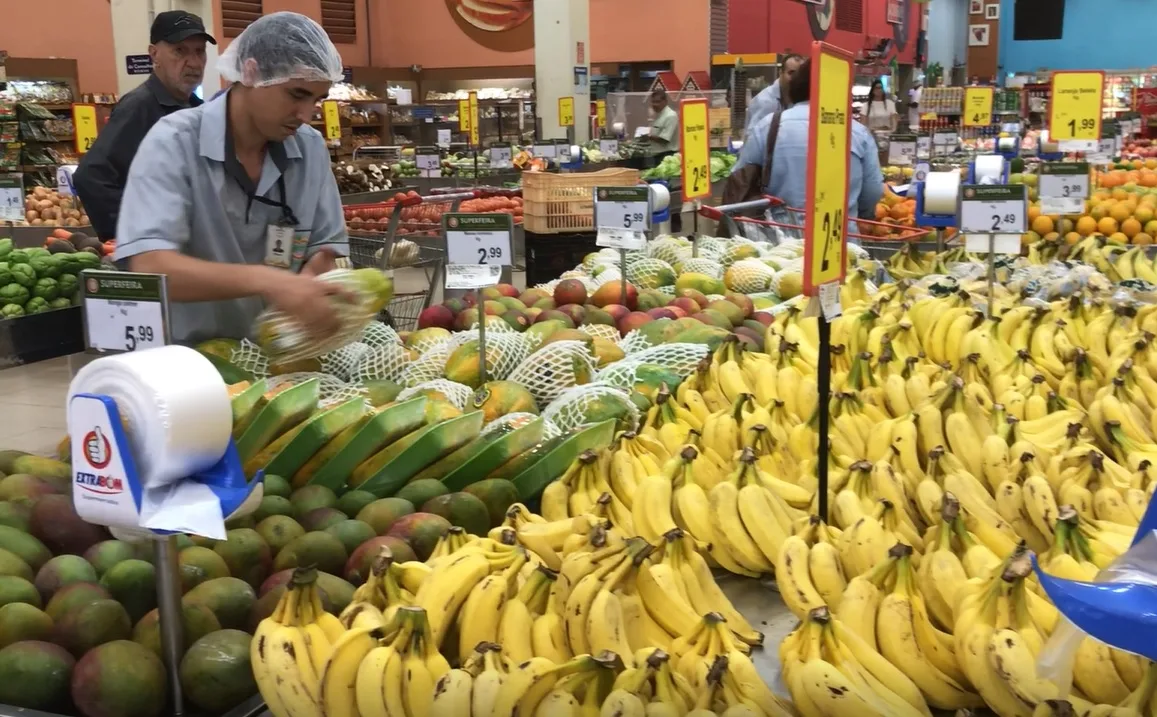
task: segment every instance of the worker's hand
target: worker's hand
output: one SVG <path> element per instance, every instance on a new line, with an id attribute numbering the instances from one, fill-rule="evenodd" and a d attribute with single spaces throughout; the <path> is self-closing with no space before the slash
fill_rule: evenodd
<path id="1" fill-rule="evenodd" d="M 324 338 L 332 335 L 341 327 L 334 305 L 334 298 L 351 303 L 357 299 L 351 292 L 335 283 L 321 281 L 310 275 L 300 275 L 274 269 L 278 273 L 263 293 L 268 303 L 299 321 L 311 335 Z"/>
<path id="2" fill-rule="evenodd" d="M 336 256 L 332 251 L 322 248 L 315 252 L 313 256 L 308 260 L 302 268 L 301 273 L 304 275 L 318 276 L 336 268 Z"/>

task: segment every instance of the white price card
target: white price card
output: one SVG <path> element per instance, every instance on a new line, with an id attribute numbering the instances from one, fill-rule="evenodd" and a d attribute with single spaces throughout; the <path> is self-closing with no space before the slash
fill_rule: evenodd
<path id="1" fill-rule="evenodd" d="M 617 139 L 599 139 L 599 148 L 601 153 L 605 155 L 617 154 L 619 150 L 619 143 Z"/>
<path id="2" fill-rule="evenodd" d="M 1021 234 L 968 234 L 965 237 L 965 250 L 970 253 L 981 254 L 1004 254 L 1019 255 L 1021 250 Z"/>
<path id="3" fill-rule="evenodd" d="M 1041 203 L 1042 213 L 1051 214 L 1077 214 L 1083 212 L 1085 200 L 1090 194 L 1089 166 L 1087 162 L 1048 162 L 1040 164 L 1040 175 L 1038 179 L 1038 189 Z"/>
<path id="4" fill-rule="evenodd" d="M 62 165 L 57 168 L 56 179 L 58 193 L 62 196 L 75 196 L 73 177 L 78 165 Z"/>
<path id="5" fill-rule="evenodd" d="M 557 155 L 557 147 L 553 144 L 535 144 L 533 147 L 533 153 L 535 157 L 541 158 L 554 159 Z"/>
<path id="6" fill-rule="evenodd" d="M 513 228 L 512 215 L 497 213 L 478 214 L 462 213 L 443 214 L 443 224 L 447 245 L 447 260 L 450 265 L 483 265 L 508 266 L 514 264 L 511 237 Z"/>
<path id="7" fill-rule="evenodd" d="M 927 158 L 931 156 L 932 138 L 926 135 L 922 135 L 917 137 L 916 153 L 918 158 Z"/>
<path id="8" fill-rule="evenodd" d="M 644 232 L 649 229 L 651 216 L 649 187 L 645 186 L 625 187 L 602 186 L 594 188 L 595 220 L 596 228 L 624 229 L 639 232 Z"/>
<path id="9" fill-rule="evenodd" d="M 572 145 L 562 145 L 557 148 L 557 155 L 560 163 L 569 163 L 573 161 L 572 152 Z"/>
<path id="10" fill-rule="evenodd" d="M 500 282 L 502 267 L 494 264 L 483 265 L 473 264 L 460 265 L 456 264 L 447 264 L 446 269 L 445 289 L 478 289 L 496 285 Z"/>
<path id="11" fill-rule="evenodd" d="M 1116 136 L 1104 138 L 1098 140 L 1097 153 L 1110 156 L 1114 155 L 1118 150 L 1118 140 Z"/>
<path id="12" fill-rule="evenodd" d="M 916 182 L 925 182 L 931 170 L 931 165 L 927 162 L 918 162 L 913 169 L 912 181 L 909 185 L 908 192 L 908 196 L 913 199 L 916 195 Z"/>
<path id="13" fill-rule="evenodd" d="M 490 148 L 490 166 L 497 169 L 502 168 L 508 168 L 512 167 L 512 158 L 513 154 L 512 147 L 508 146 L 496 146 Z"/>
<path id="14" fill-rule="evenodd" d="M 439 154 L 435 153 L 421 153 L 416 155 L 415 160 L 415 165 L 422 177 L 437 177 L 441 176 L 441 158 Z"/>
<path id="15" fill-rule="evenodd" d="M 840 282 L 829 282 L 820 285 L 818 288 L 818 294 L 822 312 L 825 319 L 830 322 L 842 314 L 842 308 L 840 302 Z"/>
<path id="16" fill-rule="evenodd" d="M 86 270 L 80 274 L 87 345 L 97 351 L 129 352 L 164 346 L 166 342 L 167 295 L 164 275 L 125 272 Z"/>
<path id="17" fill-rule="evenodd" d="M 617 228 L 601 227 L 597 230 L 596 246 L 626 250 L 642 250 L 646 248 L 646 236 L 644 232 Z"/>
<path id="18" fill-rule="evenodd" d="M 16 222 L 25 220 L 26 216 L 24 204 L 24 196 L 22 174 L 0 174 L 0 221 Z"/>
<path id="19" fill-rule="evenodd" d="M 917 141 L 918 139 L 916 135 L 904 135 L 896 134 L 889 137 L 888 154 L 888 164 L 893 165 L 911 166 L 916 162 L 917 150 Z"/>
<path id="20" fill-rule="evenodd" d="M 950 130 L 938 130 L 934 132 L 932 140 L 934 145 L 939 145 L 954 148 L 958 142 L 958 136 L 956 131 Z"/>
<path id="21" fill-rule="evenodd" d="M 961 185 L 959 221 L 961 233 L 994 234 L 1022 234 L 1025 230 L 1027 215 L 1025 185 Z"/>
<path id="22" fill-rule="evenodd" d="M 451 129 L 443 129 L 441 128 L 437 130 L 437 144 L 442 147 L 448 148 L 451 142 Z"/>

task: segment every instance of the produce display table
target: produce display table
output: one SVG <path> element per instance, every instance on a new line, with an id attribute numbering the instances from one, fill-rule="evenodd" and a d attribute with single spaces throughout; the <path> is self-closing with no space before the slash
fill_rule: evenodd
<path id="1" fill-rule="evenodd" d="M 24 226 L 4 227 L 0 226 L 0 238 L 11 237 L 15 246 L 19 249 L 43 246 L 47 238 L 57 229 L 62 227 L 46 226 Z M 97 236 L 95 230 L 90 226 L 82 226 L 78 227 L 63 227 L 70 232 L 82 233 L 94 238 Z"/>
<path id="2" fill-rule="evenodd" d="M 568 234 L 540 234 L 527 231 L 524 235 L 525 247 L 526 285 L 530 287 L 557 279 L 562 273 L 571 269 L 577 264 L 581 263 L 586 254 L 597 251 L 595 232 L 588 232 Z"/>

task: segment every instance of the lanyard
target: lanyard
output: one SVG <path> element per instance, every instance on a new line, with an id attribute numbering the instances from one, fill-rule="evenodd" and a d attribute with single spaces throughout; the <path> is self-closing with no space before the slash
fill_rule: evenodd
<path id="1" fill-rule="evenodd" d="M 279 225 L 296 227 L 298 223 L 295 213 L 288 204 L 284 178 L 287 163 L 283 146 L 278 143 L 268 143 L 266 149 L 280 173 L 277 182 L 280 200 L 275 201 L 257 194 L 257 187 L 237 157 L 230 124 L 226 120 L 225 131 L 225 140 L 224 167 L 226 174 L 233 178 L 245 193 L 247 198 L 246 215 L 246 222 L 248 222 L 251 208 L 254 201 L 264 205 L 280 209 Z"/>

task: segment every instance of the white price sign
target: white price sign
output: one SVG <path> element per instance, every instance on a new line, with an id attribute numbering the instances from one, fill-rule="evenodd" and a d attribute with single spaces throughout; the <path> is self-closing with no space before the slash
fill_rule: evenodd
<path id="1" fill-rule="evenodd" d="M 915 165 L 913 172 L 912 181 L 909 185 L 908 194 L 910 198 L 916 197 L 916 182 L 925 182 L 931 170 L 930 164 L 926 162 L 920 162 Z"/>
<path id="2" fill-rule="evenodd" d="M 1027 210 L 1024 185 L 962 185 L 961 190 L 961 205 L 959 215 L 961 233 L 968 234 L 1021 234 L 1025 231 Z"/>
<path id="3" fill-rule="evenodd" d="M 513 265 L 512 238 L 512 216 L 505 214 L 472 214 L 454 213 L 444 215 L 443 221 L 447 245 L 447 260 L 449 264 L 460 265 L 493 265 L 499 267 Z"/>
<path id="4" fill-rule="evenodd" d="M 966 234 L 965 239 L 965 248 L 967 252 L 978 254 L 1009 254 L 1016 255 L 1020 253 L 1021 247 L 1021 236 L 1017 234 Z"/>
<path id="5" fill-rule="evenodd" d="M 597 232 L 596 245 L 600 247 L 627 250 L 642 250 L 646 248 L 646 235 L 642 232 L 616 228 L 600 227 Z"/>
<path id="6" fill-rule="evenodd" d="M 934 145 L 939 145 L 954 148 L 958 142 L 958 136 L 955 131 L 945 130 L 935 131 L 932 140 Z"/>
<path id="7" fill-rule="evenodd" d="M 535 144 L 533 147 L 533 153 L 535 157 L 541 158 L 554 159 L 557 155 L 557 149 L 555 144 Z"/>
<path id="8" fill-rule="evenodd" d="M 442 147 L 448 148 L 451 142 L 451 129 L 440 129 L 437 130 L 437 144 Z"/>
<path id="9" fill-rule="evenodd" d="M 88 347 L 99 351 L 128 352 L 163 346 L 166 342 L 165 322 L 167 298 L 164 275 L 88 270 L 81 273 L 80 281 L 83 292 L 83 309 Z"/>
<path id="10" fill-rule="evenodd" d="M 420 172 L 420 176 L 425 177 L 437 177 L 441 176 L 441 158 L 439 154 L 433 153 L 416 154 L 415 161 L 415 166 Z"/>
<path id="11" fill-rule="evenodd" d="M 888 152 L 888 164 L 897 165 L 910 166 L 915 163 L 917 154 L 917 137 L 914 135 L 894 135 L 889 139 Z"/>
<path id="12" fill-rule="evenodd" d="M 650 201 L 650 189 L 646 186 L 616 187 L 601 187 L 595 188 L 595 222 L 596 228 L 624 229 L 639 232 L 644 232 L 649 229 L 651 216 Z"/>
<path id="13" fill-rule="evenodd" d="M 26 217 L 24 205 L 24 194 L 21 174 L 0 175 L 0 221 L 9 221 L 13 222 L 24 221 Z"/>
<path id="14" fill-rule="evenodd" d="M 1114 137 L 1100 139 L 1097 148 L 1097 153 L 1112 156 L 1118 151 L 1118 139 Z"/>
<path id="15" fill-rule="evenodd" d="M 917 157 L 922 158 L 927 158 L 931 155 L 932 141 L 932 137 L 926 136 L 918 136 L 916 142 L 916 147 Z"/>
<path id="16" fill-rule="evenodd" d="M 502 268 L 498 265 L 486 265 L 470 264 L 466 265 L 448 264 L 446 270 L 445 289 L 478 289 L 496 285 L 500 282 Z"/>
<path id="17" fill-rule="evenodd" d="M 842 307 L 840 303 L 840 286 L 839 282 L 829 282 L 820 285 L 818 293 L 822 312 L 827 321 L 832 321 L 839 317 L 842 313 Z"/>
<path id="18" fill-rule="evenodd" d="M 1038 186 L 1042 212 L 1048 214 L 1078 214 L 1084 210 L 1084 201 L 1090 194 L 1089 167 L 1087 162 L 1059 162 L 1041 164 Z"/>
<path id="19" fill-rule="evenodd" d="M 560 163 L 569 163 L 573 161 L 572 152 L 572 145 L 561 145 L 557 150 Z"/>
<path id="20" fill-rule="evenodd" d="M 493 147 L 490 150 L 490 166 L 493 168 L 508 168 L 512 167 L 512 158 L 513 154 L 511 146 Z"/>
<path id="21" fill-rule="evenodd" d="M 599 144 L 600 152 L 606 155 L 613 154 L 617 154 L 619 150 L 619 143 L 617 139 L 600 139 Z"/>
<path id="22" fill-rule="evenodd" d="M 56 177 L 58 193 L 62 196 L 71 196 L 75 195 L 73 183 L 73 177 L 78 165 L 63 165 L 58 167 Z"/>

